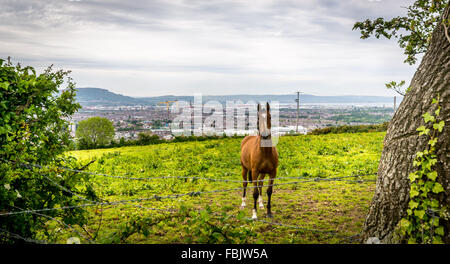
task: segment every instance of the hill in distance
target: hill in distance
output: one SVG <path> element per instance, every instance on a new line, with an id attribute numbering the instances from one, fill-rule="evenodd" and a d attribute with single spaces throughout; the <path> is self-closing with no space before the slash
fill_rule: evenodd
<path id="1" fill-rule="evenodd" d="M 135 98 L 114 93 L 102 88 L 77 88 L 77 94 L 76 98 L 78 103 L 79 103 L 83 106 L 109 106 L 128 105 L 132 105 L 145 104 L 145 101 L 141 101 Z"/>
<path id="2" fill-rule="evenodd" d="M 77 102 L 84 106 L 121 106 L 152 105 L 156 105 L 160 102 L 167 101 L 194 101 L 194 96 L 177 96 L 173 95 L 150 97 L 133 97 L 117 94 L 101 88 L 77 88 Z M 382 96 L 318 96 L 306 94 L 300 94 L 300 103 L 353 103 L 357 104 L 370 103 L 383 103 L 390 104 L 394 101 L 392 97 Z M 224 104 L 227 101 L 240 100 L 245 103 L 251 101 L 277 101 L 281 103 L 294 103 L 297 95 L 293 94 L 279 95 L 216 95 L 218 96 L 204 95 L 202 99 L 203 102 L 212 101 L 217 101 Z"/>

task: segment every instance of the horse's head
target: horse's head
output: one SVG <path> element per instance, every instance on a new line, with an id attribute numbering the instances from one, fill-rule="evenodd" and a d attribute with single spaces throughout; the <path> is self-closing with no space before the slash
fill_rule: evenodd
<path id="1" fill-rule="evenodd" d="M 270 139 L 271 137 L 271 121 L 270 106 L 268 102 L 267 101 L 265 111 L 261 110 L 261 106 L 258 102 L 257 109 L 257 121 L 258 135 L 259 135 L 264 139 Z"/>

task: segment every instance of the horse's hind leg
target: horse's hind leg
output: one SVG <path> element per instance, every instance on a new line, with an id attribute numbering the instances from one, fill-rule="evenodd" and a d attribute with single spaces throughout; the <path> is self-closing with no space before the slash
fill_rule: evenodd
<path id="1" fill-rule="evenodd" d="M 246 204 L 246 191 L 248 182 L 248 178 L 250 178 L 249 176 L 247 179 L 247 174 L 250 173 L 251 175 L 251 172 L 243 166 L 242 165 L 242 170 L 243 184 L 243 188 L 242 203 L 240 208 L 243 209 L 245 208 Z"/>

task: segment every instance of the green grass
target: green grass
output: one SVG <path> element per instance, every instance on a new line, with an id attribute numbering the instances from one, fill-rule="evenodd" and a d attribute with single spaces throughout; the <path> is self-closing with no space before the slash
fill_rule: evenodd
<path id="1" fill-rule="evenodd" d="M 234 230 L 249 229 L 257 235 L 247 238 L 246 243 L 337 243 L 344 237 L 360 233 L 376 184 L 372 182 L 359 183 L 338 181 L 329 182 L 309 182 L 275 186 L 272 201 L 273 219 L 265 218 L 265 210 L 258 210 L 259 219 L 315 230 L 334 230 L 336 234 L 321 233 L 286 227 L 260 222 L 248 221 L 232 217 L 224 223 L 214 218 L 209 222 Z M 77 151 L 67 153 L 86 163 L 93 159 L 97 160 L 89 167 L 89 171 L 111 175 L 134 177 L 179 176 L 194 176 L 221 179 L 241 180 L 240 151 L 240 139 L 228 138 L 198 142 L 185 142 L 143 146 Z M 383 145 L 384 132 L 368 133 L 292 136 L 281 137 L 277 146 L 280 155 L 279 162 L 278 176 L 324 178 L 373 173 L 377 171 Z M 189 218 L 193 216 L 180 217 L 178 212 L 164 212 L 139 208 L 128 204 L 88 208 L 90 223 L 83 228 L 91 234 L 96 234 L 95 241 L 99 243 L 173 243 L 202 242 L 190 233 Z M 243 187 L 241 182 L 215 182 L 204 180 L 180 179 L 161 179 L 137 181 L 96 176 L 91 176 L 96 192 L 104 201 L 115 201 L 186 193 L 196 191 L 208 191 Z M 194 196 L 185 196 L 175 199 L 150 200 L 133 204 L 151 208 L 172 208 L 179 209 L 182 204 L 187 212 L 197 212 L 209 205 L 214 212 L 235 216 L 239 214 L 242 190 Z M 66 238 L 77 235 L 70 230 L 58 229 L 58 235 L 55 241 L 64 243 Z M 251 217 L 252 198 L 251 193 L 248 197 L 247 208 L 243 211 L 246 217 Z M 56 232 L 56 223 L 49 222 L 49 230 Z M 298 180 L 278 179 L 275 183 L 287 182 Z M 79 227 L 74 227 L 82 233 L 86 232 Z M 374 175 L 363 179 L 375 179 Z M 265 204 L 267 199 L 264 194 Z"/>

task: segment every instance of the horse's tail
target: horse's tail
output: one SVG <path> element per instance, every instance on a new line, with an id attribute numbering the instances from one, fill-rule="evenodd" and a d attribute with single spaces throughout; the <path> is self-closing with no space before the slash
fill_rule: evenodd
<path id="1" fill-rule="evenodd" d="M 247 180 L 248 182 L 252 182 L 252 171 L 250 170 L 248 170 L 248 175 L 246 176 L 248 176 Z"/>

